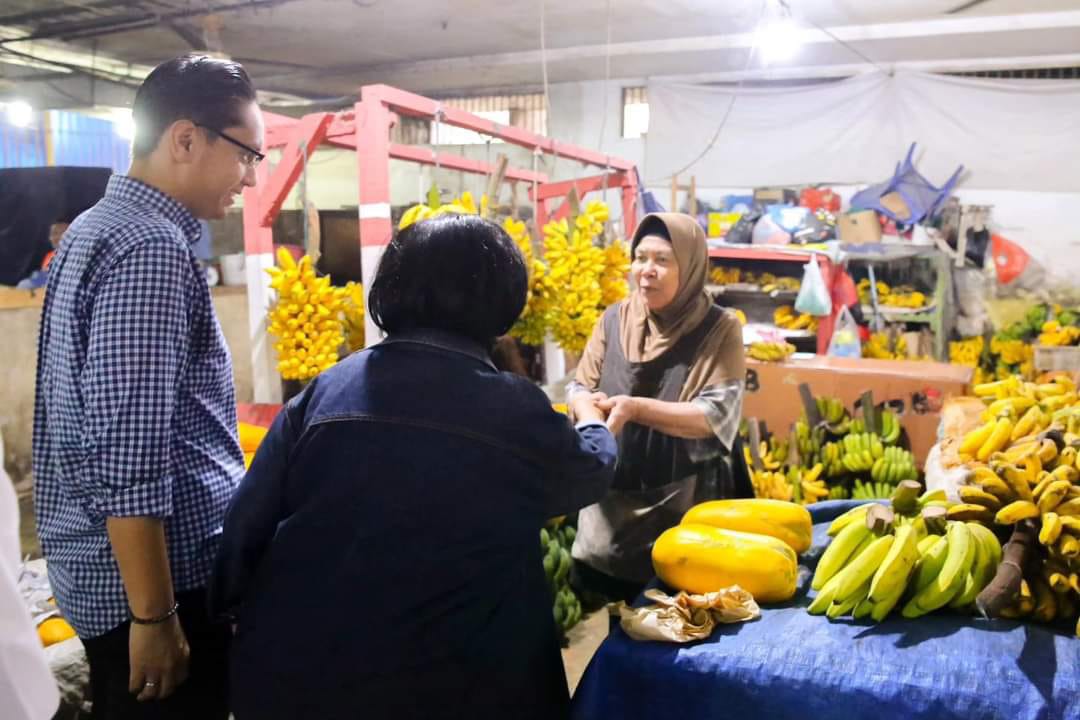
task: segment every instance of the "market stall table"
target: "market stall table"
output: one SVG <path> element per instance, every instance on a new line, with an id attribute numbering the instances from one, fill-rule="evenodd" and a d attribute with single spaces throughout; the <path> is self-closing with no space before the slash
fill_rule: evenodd
<path id="1" fill-rule="evenodd" d="M 1068 627 L 1057 628 L 1015 621 L 978 619 L 942 611 L 911 621 L 894 614 L 880 624 L 844 618 L 835 622 L 806 613 L 810 574 L 828 539 L 825 533 L 828 522 L 857 502 L 833 501 L 813 505 L 814 545 L 800 560 L 800 587 L 792 603 L 764 608 L 759 620 L 721 627 L 706 641 L 685 645 L 632 641 L 613 618 L 610 634 L 594 656 L 575 694 L 572 716 L 578 720 L 683 718 L 789 720 L 907 720 L 918 717 L 939 720 L 1051 720 L 1080 718 L 1080 641 Z"/>

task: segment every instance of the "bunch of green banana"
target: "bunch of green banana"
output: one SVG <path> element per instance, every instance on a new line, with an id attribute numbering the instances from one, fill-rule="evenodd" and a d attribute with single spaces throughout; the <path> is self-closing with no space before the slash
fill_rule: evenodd
<path id="1" fill-rule="evenodd" d="M 879 436 L 868 433 L 850 434 L 844 437 L 843 444 L 845 452 L 842 463 L 849 472 L 856 473 L 863 473 L 871 470 L 876 460 L 884 456 L 884 446 Z"/>
<path id="2" fill-rule="evenodd" d="M 795 422 L 795 441 L 800 457 L 804 463 L 810 463 L 819 456 L 824 441 L 825 433 L 824 428 L 810 428 L 804 418 Z"/>
<path id="3" fill-rule="evenodd" d="M 880 536 L 876 535 L 868 518 L 870 505 L 863 505 L 836 519 L 828 530 L 834 538 L 821 557 L 810 587 L 819 592 L 807 610 L 813 614 L 825 614 L 831 619 L 850 614 L 857 619 L 868 617 L 879 623 L 904 600 L 903 613 L 905 617 L 916 617 L 948 605 L 954 608 L 969 610 L 978 594 L 992 579 L 1001 560 L 1001 547 L 995 535 L 983 526 L 972 523 L 949 522 L 944 535 L 926 534 L 924 523 L 918 521 L 896 522 L 886 527 Z"/>
<path id="4" fill-rule="evenodd" d="M 829 442 L 822 446 L 820 456 L 822 464 L 825 465 L 827 478 L 832 479 L 842 475 L 847 471 L 842 461 L 844 453 L 840 443 L 836 442 Z"/>
<path id="5" fill-rule="evenodd" d="M 850 498 L 850 491 L 842 485 L 837 485 L 830 488 L 828 498 L 830 500 L 845 500 Z"/>
<path id="6" fill-rule="evenodd" d="M 570 550 L 576 536 L 576 530 L 571 526 L 563 524 L 557 527 L 542 528 L 540 532 L 541 547 L 544 553 L 543 562 L 544 572 L 554 599 L 553 614 L 557 627 L 564 634 L 581 619 L 582 611 L 580 602 L 569 585 L 568 576 L 572 561 L 570 555 Z"/>
<path id="7" fill-rule="evenodd" d="M 834 397 L 820 397 L 815 399 L 819 413 L 828 427 L 828 431 L 834 435 L 846 435 L 850 430 L 851 419 L 842 401 Z"/>
<path id="8" fill-rule="evenodd" d="M 866 482 L 857 479 L 854 483 L 851 494 L 851 499 L 881 499 L 890 497 L 894 489 L 892 485 L 880 482 Z"/>
<path id="9" fill-rule="evenodd" d="M 902 430 L 902 425 L 897 415 L 890 410 L 886 409 L 881 412 L 882 428 L 881 436 L 883 442 L 887 445 L 894 445 L 899 441 Z"/>
<path id="10" fill-rule="evenodd" d="M 871 469 L 871 477 L 873 481 L 890 485 L 895 485 L 905 480 L 914 480 L 918 478 L 918 472 L 916 468 L 913 453 L 895 446 L 885 447 L 883 455 L 875 461 Z"/>

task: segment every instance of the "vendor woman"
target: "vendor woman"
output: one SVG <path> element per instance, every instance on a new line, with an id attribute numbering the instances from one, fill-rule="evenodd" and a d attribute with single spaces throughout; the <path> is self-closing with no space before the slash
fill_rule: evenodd
<path id="1" fill-rule="evenodd" d="M 638 227 L 631 244 L 631 296 L 607 310 L 595 328 L 567 394 L 590 392 L 606 414 L 609 428 L 617 435 L 619 450 L 614 483 L 603 500 L 580 511 L 574 551 L 573 582 L 581 590 L 630 601 L 654 575 L 650 555 L 653 542 L 666 529 L 678 524 L 683 514 L 696 502 L 721 497 L 751 497 L 753 493 L 737 441 L 745 377 L 744 354 L 740 323 L 733 314 L 715 305 L 705 290 L 709 256 L 703 230 L 693 217 L 676 213 L 648 214 Z"/>

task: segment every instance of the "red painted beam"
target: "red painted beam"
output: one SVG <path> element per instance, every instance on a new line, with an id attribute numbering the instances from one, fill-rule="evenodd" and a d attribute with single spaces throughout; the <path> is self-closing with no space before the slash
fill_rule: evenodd
<path id="1" fill-rule="evenodd" d="M 428 165 L 438 165 L 445 168 L 477 174 L 489 175 L 495 172 L 495 166 L 486 162 L 475 160 L 452 154 L 436 153 L 428 148 L 410 145 L 390 144 L 390 158 L 410 161 Z M 508 167 L 505 175 L 506 179 L 529 182 L 546 183 L 547 175 L 513 167 Z"/>
<path id="2" fill-rule="evenodd" d="M 306 146 L 306 153 L 310 157 L 325 137 L 326 132 L 334 116 L 329 113 L 317 113 L 304 116 L 293 130 L 291 138 L 282 151 L 281 158 L 267 182 L 265 189 L 259 193 L 261 200 L 259 215 L 261 225 L 268 226 L 272 224 L 287 196 L 303 170 L 304 164 L 304 153 L 301 149 L 302 144 Z"/>
<path id="3" fill-rule="evenodd" d="M 598 175 L 580 179 L 548 183 L 537 188 L 537 199 L 541 200 L 558 197 L 563 197 L 569 194 L 571 188 L 577 188 L 578 196 L 583 198 L 585 194 L 603 189 L 605 176 Z M 606 188 L 619 188 L 628 184 L 628 173 L 618 172 L 607 175 Z M 534 193 L 531 187 L 529 192 L 531 198 Z"/>
<path id="4" fill-rule="evenodd" d="M 443 105 L 438 101 L 385 85 L 371 85 L 362 87 L 361 94 L 364 99 L 377 99 L 387 105 L 390 109 L 405 115 L 434 118 L 437 112 L 442 111 L 441 122 L 495 137 L 510 143 L 531 149 L 539 148 L 543 152 L 615 170 L 628 171 L 633 169 L 633 163 L 622 159 L 570 144 L 558 142 L 550 138 L 518 128 L 506 126 L 465 111 Z"/>

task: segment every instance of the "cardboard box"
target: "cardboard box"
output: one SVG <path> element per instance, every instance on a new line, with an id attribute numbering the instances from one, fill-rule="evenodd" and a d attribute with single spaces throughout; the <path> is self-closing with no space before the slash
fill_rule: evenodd
<path id="1" fill-rule="evenodd" d="M 813 395 L 838 397 L 850 411 L 864 392 L 871 390 L 876 404 L 886 402 L 901 419 L 917 462 L 921 466 L 931 448 L 937 441 L 941 411 L 947 399 L 966 395 L 971 379 L 972 369 L 961 366 L 931 362 L 857 359 L 817 356 L 804 360 L 793 360 L 783 363 L 765 363 L 747 359 L 747 384 L 742 415 L 764 421 L 769 431 L 786 435 L 803 410 L 798 390 L 799 383 L 807 382 Z"/>
<path id="2" fill-rule="evenodd" d="M 837 220 L 837 227 L 838 237 L 841 243 L 850 244 L 868 244 L 881 242 L 882 230 L 876 211 L 870 210 L 864 210 L 840 215 Z"/>
<path id="3" fill-rule="evenodd" d="M 753 195 L 753 202 L 757 205 L 764 206 L 774 204 L 787 204 L 794 205 L 797 203 L 798 197 L 794 189 L 786 188 L 755 188 Z"/>

